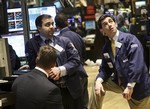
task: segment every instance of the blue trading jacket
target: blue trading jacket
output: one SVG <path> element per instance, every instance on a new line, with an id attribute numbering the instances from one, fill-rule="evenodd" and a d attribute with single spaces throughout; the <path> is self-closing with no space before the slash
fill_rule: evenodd
<path id="1" fill-rule="evenodd" d="M 82 90 L 80 81 L 79 72 L 80 74 L 83 70 L 83 67 L 81 67 L 81 64 L 79 56 L 77 50 L 73 47 L 71 42 L 68 38 L 62 37 L 57 37 L 53 36 L 54 42 L 54 44 L 56 44 L 60 46 L 64 49 L 62 52 L 58 53 L 57 60 L 57 65 L 60 66 L 64 65 L 67 71 L 67 76 L 65 77 L 66 81 L 66 86 L 67 84 L 68 89 L 71 94 L 73 98 L 78 98 L 80 95 Z M 42 41 L 41 37 L 39 36 L 35 36 L 26 43 L 25 50 L 26 56 L 30 67 L 32 70 L 35 66 L 35 61 L 37 54 L 38 51 L 41 45 Z"/>
<path id="2" fill-rule="evenodd" d="M 104 81 L 108 79 L 112 74 L 113 72 L 117 72 L 118 75 L 121 81 L 122 86 L 125 88 L 127 86 L 127 82 L 128 83 L 136 82 L 136 84 L 133 91 L 132 98 L 139 100 L 145 97 L 150 95 L 150 76 L 148 72 L 148 70 L 144 61 L 144 57 L 143 52 L 144 54 L 143 48 L 141 44 L 137 38 L 135 36 L 128 33 L 119 32 L 119 37 L 117 42 L 116 53 L 115 62 L 112 53 L 110 40 L 108 40 L 103 49 L 103 52 L 102 63 L 99 70 L 99 75 L 98 73 L 97 78 L 99 77 L 103 78 Z"/>

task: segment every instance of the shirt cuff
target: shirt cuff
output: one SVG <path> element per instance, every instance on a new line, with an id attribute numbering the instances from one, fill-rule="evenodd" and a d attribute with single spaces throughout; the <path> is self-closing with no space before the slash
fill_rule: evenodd
<path id="1" fill-rule="evenodd" d="M 129 83 L 128 82 L 127 87 L 132 87 L 133 89 L 136 83 L 134 81 L 133 83 Z"/>
<path id="2" fill-rule="evenodd" d="M 68 75 L 67 74 L 67 72 L 65 67 L 64 66 L 60 66 L 59 68 L 61 72 L 60 77 Z"/>
<path id="3" fill-rule="evenodd" d="M 102 83 L 103 81 L 103 79 L 101 78 L 97 78 L 96 82 L 98 82 Z"/>

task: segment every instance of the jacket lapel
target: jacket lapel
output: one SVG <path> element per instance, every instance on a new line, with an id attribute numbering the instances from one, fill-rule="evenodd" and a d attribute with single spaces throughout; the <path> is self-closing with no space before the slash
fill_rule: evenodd
<path id="1" fill-rule="evenodd" d="M 114 63 L 114 59 L 111 47 L 111 41 L 109 39 L 108 42 L 106 46 L 106 50 L 108 50 L 104 52 L 107 53 L 108 53 L 112 62 L 113 63 Z"/>
<path id="2" fill-rule="evenodd" d="M 123 36 L 122 32 L 119 32 L 118 41 L 117 40 L 118 46 L 117 44 L 116 47 L 116 56 L 117 56 L 122 46 L 123 42 Z M 120 43 L 122 45 L 119 46 Z"/>
<path id="3" fill-rule="evenodd" d="M 38 52 L 41 45 L 42 39 L 41 40 L 40 36 L 35 36 L 34 40 L 36 41 L 32 41 L 33 46 L 35 51 Z"/>

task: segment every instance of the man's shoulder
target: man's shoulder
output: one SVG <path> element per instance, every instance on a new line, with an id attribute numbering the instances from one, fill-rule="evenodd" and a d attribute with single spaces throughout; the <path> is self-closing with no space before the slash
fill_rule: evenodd
<path id="1" fill-rule="evenodd" d="M 64 35 L 59 35 L 61 36 L 57 36 L 53 37 L 56 39 L 54 40 L 62 41 L 66 41 L 64 42 L 69 41 L 69 38 L 68 37 L 64 37 Z"/>
<path id="2" fill-rule="evenodd" d="M 32 43 L 36 43 L 37 41 L 37 43 L 43 40 L 41 38 L 40 36 L 34 36 L 34 37 L 28 40 L 26 44 Z"/>
<path id="3" fill-rule="evenodd" d="M 17 77 L 14 82 L 22 81 L 27 78 L 27 76 L 30 74 L 26 73 L 24 74 L 22 74 Z"/>
<path id="4" fill-rule="evenodd" d="M 42 38 L 38 35 L 39 36 L 35 36 L 28 40 L 31 41 L 42 40 L 40 39 Z"/>
<path id="5" fill-rule="evenodd" d="M 74 39 L 77 40 L 75 39 L 82 40 L 82 37 L 77 33 L 73 31 L 69 30 L 67 31 L 62 34 L 64 37 L 69 37 L 67 38 L 71 39 L 69 38 Z"/>
<path id="6" fill-rule="evenodd" d="M 127 33 L 119 31 L 119 37 L 126 38 L 124 39 L 129 38 L 135 38 L 135 35 L 131 34 L 132 33 Z"/>

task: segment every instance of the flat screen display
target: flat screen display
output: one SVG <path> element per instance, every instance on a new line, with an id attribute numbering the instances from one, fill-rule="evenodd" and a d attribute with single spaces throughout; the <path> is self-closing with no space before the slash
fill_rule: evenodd
<path id="1" fill-rule="evenodd" d="M 114 15 L 114 11 L 105 11 L 105 14 Z"/>
<path id="2" fill-rule="evenodd" d="M 136 1 L 135 4 L 136 9 L 137 9 L 143 6 L 146 6 L 146 1 Z"/>
<path id="3" fill-rule="evenodd" d="M 8 23 L 8 30 L 9 32 L 13 32 L 22 31 L 23 30 L 23 26 L 22 15 L 21 8 L 13 8 L 11 9 L 7 9 Z"/>
<path id="4" fill-rule="evenodd" d="M 62 4 L 61 0 L 56 0 L 53 2 L 56 7 L 58 11 L 62 11 L 64 7 L 63 2 Z"/>
<path id="5" fill-rule="evenodd" d="M 22 34 L 8 34 L 2 35 L 1 34 L 2 38 L 7 38 L 8 39 L 8 43 L 12 46 L 19 58 L 20 57 L 25 57 L 25 45 L 24 38 L 24 34 L 20 33 Z"/>
<path id="6" fill-rule="evenodd" d="M 96 29 L 96 27 L 95 20 L 87 20 L 89 21 L 85 21 L 85 29 L 88 30 L 92 29 Z"/>
<path id="7" fill-rule="evenodd" d="M 53 19 L 53 21 L 56 15 L 56 7 L 54 6 L 46 6 L 44 7 L 38 7 L 28 8 L 29 20 L 29 27 L 31 31 L 33 31 L 37 30 L 35 23 L 35 19 L 40 15 L 45 14 L 51 15 Z M 55 22 L 54 25 L 55 27 Z"/>

